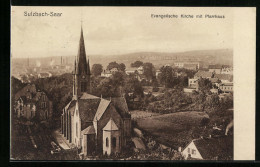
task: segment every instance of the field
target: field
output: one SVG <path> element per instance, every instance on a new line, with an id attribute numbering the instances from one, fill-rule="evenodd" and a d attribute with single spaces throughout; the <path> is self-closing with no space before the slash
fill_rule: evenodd
<path id="1" fill-rule="evenodd" d="M 167 114 L 137 119 L 137 124 L 140 129 L 154 137 L 157 141 L 161 143 L 176 149 L 180 146 L 183 147 L 189 142 L 193 139 L 192 135 L 194 127 L 199 127 L 201 120 L 205 117 L 209 118 L 208 117 L 208 115 L 202 112 L 190 111 L 186 111 L 188 112 L 182 112 Z"/>
<path id="2" fill-rule="evenodd" d="M 145 118 L 149 117 L 161 115 L 159 113 L 155 113 L 146 111 L 136 110 L 132 110 L 131 112 L 130 110 L 131 118 L 134 119 L 138 119 Z"/>

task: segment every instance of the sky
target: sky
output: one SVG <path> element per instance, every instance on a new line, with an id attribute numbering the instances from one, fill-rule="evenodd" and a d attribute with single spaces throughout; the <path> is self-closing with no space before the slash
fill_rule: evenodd
<path id="1" fill-rule="evenodd" d="M 90 55 L 110 55 L 140 52 L 179 52 L 195 50 L 228 49 L 233 49 L 233 12 L 232 8 L 199 8 L 161 7 L 12 7 L 11 14 L 11 55 L 15 58 L 62 56 L 72 56 L 77 55 L 80 33 L 81 23 L 83 29 L 86 49 L 86 53 Z M 207 18 L 180 18 L 181 14 L 192 15 L 205 14 L 216 15 L 224 15 L 225 19 Z M 60 17 L 40 16 L 24 16 L 24 12 L 48 12 L 62 13 Z M 179 18 L 152 18 L 151 14 L 160 15 L 171 14 L 179 15 Z"/>

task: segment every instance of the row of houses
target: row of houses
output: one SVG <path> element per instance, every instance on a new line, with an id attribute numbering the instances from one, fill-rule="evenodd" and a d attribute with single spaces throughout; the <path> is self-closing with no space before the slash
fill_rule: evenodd
<path id="1" fill-rule="evenodd" d="M 219 89 L 220 90 L 225 93 L 233 92 L 233 75 L 227 74 L 218 74 L 214 72 L 210 71 L 198 71 L 194 76 L 194 78 L 189 78 L 188 83 L 188 88 L 185 88 L 184 91 L 187 92 L 191 92 L 194 90 L 198 90 L 199 86 L 199 84 L 198 83 L 200 78 L 204 78 L 209 79 L 216 89 L 214 89 L 210 90 L 214 93 L 217 93 Z"/>
<path id="2" fill-rule="evenodd" d="M 227 65 L 209 65 L 208 70 L 209 68 L 209 72 L 214 72 L 216 74 L 228 74 L 233 75 L 233 68 L 231 66 Z"/>

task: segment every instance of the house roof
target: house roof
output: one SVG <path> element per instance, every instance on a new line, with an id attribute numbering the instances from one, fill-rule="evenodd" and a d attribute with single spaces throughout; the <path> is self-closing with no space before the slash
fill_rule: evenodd
<path id="1" fill-rule="evenodd" d="M 220 80 L 217 78 L 209 78 L 209 79 L 212 83 L 216 83 Z"/>
<path id="2" fill-rule="evenodd" d="M 233 82 L 233 75 L 227 74 L 215 74 L 214 77 L 219 79 L 220 80 L 227 80 L 231 82 L 232 80 Z"/>
<path id="3" fill-rule="evenodd" d="M 231 68 L 231 66 L 229 65 L 222 65 L 222 68 Z"/>
<path id="4" fill-rule="evenodd" d="M 198 77 L 207 78 L 211 78 L 212 76 L 212 72 L 204 71 L 199 71 L 193 76 L 200 78 Z"/>
<path id="5" fill-rule="evenodd" d="M 233 86 L 233 83 L 223 83 L 220 85 L 227 86 Z"/>
<path id="6" fill-rule="evenodd" d="M 222 66 L 220 65 L 210 65 L 209 64 L 208 69 L 222 69 Z"/>
<path id="7" fill-rule="evenodd" d="M 80 132 L 84 135 L 85 134 L 95 134 L 95 129 L 93 125 L 89 126 L 85 129 Z"/>
<path id="8" fill-rule="evenodd" d="M 194 143 L 200 153 L 203 158 L 203 159 L 210 160 L 214 159 L 215 157 L 219 157 L 217 158 L 223 160 L 230 158 L 228 157 L 232 158 L 233 156 L 233 136 L 223 136 L 221 137 L 213 138 L 201 139 L 193 140 Z"/>
<path id="9" fill-rule="evenodd" d="M 94 117 L 94 121 L 99 120 L 102 116 L 109 105 L 110 103 L 110 101 L 105 99 L 101 99 L 101 100 L 98 107 L 97 111 Z"/>
<path id="10" fill-rule="evenodd" d="M 110 119 L 106 125 L 103 129 L 103 130 L 108 131 L 112 131 L 119 130 L 119 129 L 111 117 Z"/>
<path id="11" fill-rule="evenodd" d="M 197 68 L 197 64 L 184 64 L 183 67 L 186 68 Z"/>
<path id="12" fill-rule="evenodd" d="M 27 92 L 34 93 L 38 92 L 36 90 L 36 86 L 33 84 L 28 84 L 19 91 L 15 94 L 15 100 L 18 100 L 21 96 L 25 96 Z"/>

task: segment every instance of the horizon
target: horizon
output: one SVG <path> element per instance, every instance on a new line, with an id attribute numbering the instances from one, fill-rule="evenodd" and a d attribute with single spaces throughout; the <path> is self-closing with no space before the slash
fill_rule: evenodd
<path id="1" fill-rule="evenodd" d="M 89 56 L 87 57 L 92 56 L 120 56 L 133 54 L 148 53 L 153 53 L 168 54 L 172 54 L 187 53 L 191 52 L 208 51 L 222 51 L 226 50 L 233 51 L 233 48 L 224 48 L 222 49 L 216 49 L 200 50 L 191 50 L 179 52 L 150 52 L 146 51 L 140 52 L 134 52 L 119 54 L 108 55 L 102 54 L 86 54 Z M 13 59 L 26 59 L 30 58 L 31 59 L 44 58 L 61 57 L 74 57 L 77 55 L 62 55 L 58 56 L 50 56 L 34 57 L 10 57 Z M 175 56 L 177 55 L 173 55 L 171 56 Z M 92 57 L 89 58 L 91 59 L 94 57 L 90 58 Z"/>
<path id="2" fill-rule="evenodd" d="M 11 35 L 11 54 L 13 58 L 44 57 L 62 56 L 77 55 L 81 23 L 83 21 L 82 25 L 87 55 L 117 55 L 141 52 L 185 52 L 193 50 L 204 50 L 229 49 L 233 48 L 233 8 L 190 8 L 187 12 L 187 8 L 173 7 L 166 7 L 162 8 L 158 7 L 90 7 L 23 7 L 23 8 L 12 6 Z M 151 18 L 151 14 L 190 14 L 194 15 L 199 14 L 212 14 L 225 15 L 225 19 L 193 18 L 194 19 L 184 18 L 163 18 Z M 62 13 L 62 17 L 42 17 L 24 16 L 24 12 L 46 12 L 46 11 Z"/>

